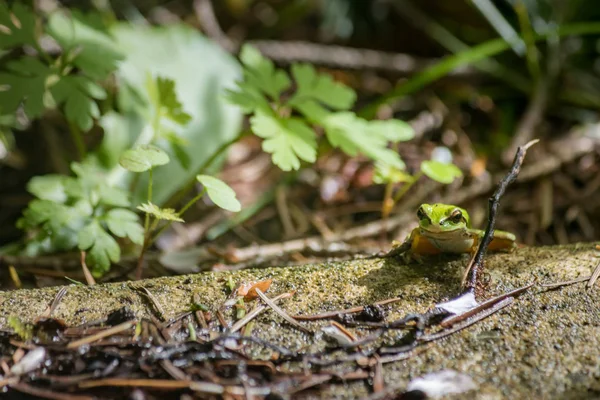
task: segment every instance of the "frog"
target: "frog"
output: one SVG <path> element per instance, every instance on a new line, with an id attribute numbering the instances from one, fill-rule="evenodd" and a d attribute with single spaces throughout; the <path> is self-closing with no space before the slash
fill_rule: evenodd
<path id="1" fill-rule="evenodd" d="M 468 212 L 464 209 L 454 205 L 437 203 L 435 204 L 423 204 L 417 209 L 418 226 L 411 233 L 404 242 L 400 244 L 396 243 L 388 255 L 395 255 L 406 254 L 412 259 L 419 261 L 425 255 L 475 253 L 485 231 L 472 228 Z M 497 230 L 493 234 L 492 240 L 488 248 L 489 251 L 495 251 L 512 252 L 516 247 L 516 237 L 513 233 Z"/>

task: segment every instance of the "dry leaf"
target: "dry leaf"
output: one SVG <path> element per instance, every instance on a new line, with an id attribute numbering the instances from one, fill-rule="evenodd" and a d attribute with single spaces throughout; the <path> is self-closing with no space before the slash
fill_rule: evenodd
<path id="1" fill-rule="evenodd" d="M 267 291 L 272 283 L 272 279 L 267 279 L 267 280 L 241 285 L 238 290 L 237 293 L 238 296 L 244 296 L 244 301 L 248 301 L 256 299 L 258 296 L 256 289 L 260 289 L 263 293 Z"/>

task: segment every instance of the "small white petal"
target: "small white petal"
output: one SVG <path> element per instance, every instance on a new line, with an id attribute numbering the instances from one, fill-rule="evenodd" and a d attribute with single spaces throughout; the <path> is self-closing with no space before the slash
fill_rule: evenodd
<path id="1" fill-rule="evenodd" d="M 453 370 L 442 370 L 437 372 L 428 374 L 414 379 L 408 384 L 407 389 L 408 392 L 417 390 L 425 393 L 427 397 L 437 398 L 451 394 L 457 394 L 466 392 L 472 390 L 477 389 L 478 385 L 474 382 L 472 378 L 466 375 Z"/>
<path id="2" fill-rule="evenodd" d="M 476 300 L 474 293 L 469 292 L 459 297 L 446 302 L 437 304 L 436 307 L 453 314 L 461 314 L 479 305 Z"/>

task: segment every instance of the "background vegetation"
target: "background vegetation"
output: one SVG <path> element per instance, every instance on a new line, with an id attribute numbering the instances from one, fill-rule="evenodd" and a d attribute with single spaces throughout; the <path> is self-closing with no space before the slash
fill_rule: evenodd
<path id="1" fill-rule="evenodd" d="M 78 281 L 115 280 L 193 271 L 301 262 L 321 257 L 346 257 L 387 248 L 393 239 L 402 239 L 412 227 L 414 210 L 422 202 L 444 201 L 470 209 L 475 226 L 485 222 L 486 198 L 518 146 L 535 137 L 543 142 L 532 150 L 519 184 L 505 197 L 498 227 L 516 232 L 522 244 L 535 245 L 596 240 L 598 225 L 598 110 L 600 103 L 597 42 L 600 26 L 594 1 L 525 0 L 475 1 L 230 0 L 222 2 L 198 1 L 7 2 L 0 5 L 0 152 L 2 283 L 7 288 L 61 283 L 66 275 Z"/>

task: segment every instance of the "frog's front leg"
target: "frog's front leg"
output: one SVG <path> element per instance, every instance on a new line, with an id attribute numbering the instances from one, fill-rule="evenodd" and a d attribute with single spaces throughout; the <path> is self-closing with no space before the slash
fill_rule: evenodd
<path id="1" fill-rule="evenodd" d="M 415 228 L 403 243 L 399 244 L 396 242 L 393 246 L 392 250 L 386 254 L 386 257 L 395 257 L 402 256 L 405 262 L 409 262 L 414 260 L 422 264 L 422 255 L 427 255 L 440 254 L 441 252 L 431 241 L 421 234 L 419 228 Z"/>

